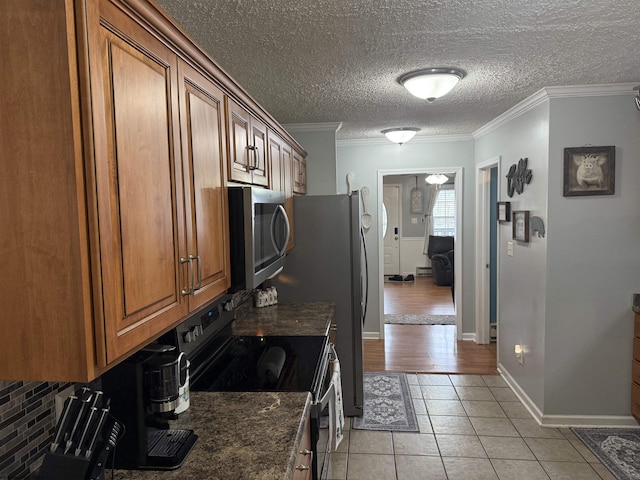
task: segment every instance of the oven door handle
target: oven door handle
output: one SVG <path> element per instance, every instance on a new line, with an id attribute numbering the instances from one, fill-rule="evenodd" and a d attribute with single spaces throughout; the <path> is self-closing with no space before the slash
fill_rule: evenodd
<path id="1" fill-rule="evenodd" d="M 317 402 L 319 407 L 318 411 L 322 411 L 327 405 L 331 399 L 334 393 L 334 386 L 332 382 L 331 382 L 328 389 L 327 390 L 321 399 Z"/>

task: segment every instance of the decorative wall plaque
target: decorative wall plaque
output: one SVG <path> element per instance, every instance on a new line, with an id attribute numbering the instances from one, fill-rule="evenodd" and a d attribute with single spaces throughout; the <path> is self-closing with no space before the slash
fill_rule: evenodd
<path id="1" fill-rule="evenodd" d="M 530 184 L 532 177 L 532 171 L 527 168 L 528 158 L 521 158 L 516 166 L 514 163 L 510 168 L 509 172 L 506 176 L 508 180 L 507 193 L 509 197 L 513 197 L 514 191 L 519 194 L 522 194 L 525 184 Z"/>

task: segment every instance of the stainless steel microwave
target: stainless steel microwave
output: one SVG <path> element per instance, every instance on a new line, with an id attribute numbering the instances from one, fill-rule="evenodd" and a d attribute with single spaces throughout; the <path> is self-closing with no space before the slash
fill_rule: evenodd
<path id="1" fill-rule="evenodd" d="M 230 227 L 231 279 L 231 292 L 254 289 L 260 286 L 264 281 L 278 273 L 283 268 L 286 256 L 285 252 L 290 233 L 290 225 L 285 209 L 285 193 L 256 187 L 228 187 Z"/>

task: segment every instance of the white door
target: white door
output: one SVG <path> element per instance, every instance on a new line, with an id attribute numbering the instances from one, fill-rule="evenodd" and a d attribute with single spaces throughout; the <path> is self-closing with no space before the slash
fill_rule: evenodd
<path id="1" fill-rule="evenodd" d="M 400 208 L 399 195 L 400 187 L 396 185 L 383 186 L 383 214 L 386 218 L 386 223 L 383 221 L 384 259 L 384 275 L 400 275 L 400 227 L 399 223 L 400 219 L 400 215 L 399 208 Z"/>

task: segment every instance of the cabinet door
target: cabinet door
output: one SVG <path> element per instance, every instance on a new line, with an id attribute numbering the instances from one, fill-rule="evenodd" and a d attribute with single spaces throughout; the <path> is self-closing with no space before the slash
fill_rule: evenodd
<path id="1" fill-rule="evenodd" d="M 248 148 L 252 145 L 249 138 L 250 132 L 250 116 L 248 112 L 234 101 L 227 98 L 228 125 L 229 143 L 229 152 L 228 175 L 230 180 L 246 183 L 252 183 L 252 179 L 251 162 L 253 158 L 253 152 Z"/>
<path id="2" fill-rule="evenodd" d="M 285 193 L 285 209 L 289 218 L 291 231 L 286 251 L 290 251 L 294 246 L 294 231 L 293 188 L 294 179 L 293 156 L 293 151 L 290 145 L 285 142 L 284 141 L 282 151 L 282 171 L 281 176 L 283 185 L 282 189 Z"/>
<path id="3" fill-rule="evenodd" d="M 284 191 L 284 183 L 282 167 L 283 143 L 279 137 L 269 129 L 267 138 L 268 140 L 267 144 L 269 153 L 268 160 L 271 170 L 271 190 Z"/>
<path id="4" fill-rule="evenodd" d="M 193 281 L 194 285 L 190 285 L 189 306 L 192 311 L 225 292 L 230 285 L 227 195 L 223 180 L 226 163 L 226 134 L 224 118 L 223 93 L 217 86 L 184 62 L 179 61 L 180 106 L 185 204 L 187 249 Z"/>
<path id="5" fill-rule="evenodd" d="M 306 194 L 307 190 L 306 179 L 306 159 L 301 155 L 295 151 L 293 152 L 294 160 L 294 193 L 302 194 Z"/>
<path id="6" fill-rule="evenodd" d="M 267 138 L 266 125 L 254 117 L 243 107 L 231 99 L 227 100 L 229 140 L 229 180 L 269 187 L 269 170 L 266 157 L 267 151 Z"/>
<path id="7" fill-rule="evenodd" d="M 182 201 L 177 98 L 177 57 L 160 42 L 107 2 L 101 2 L 102 21 L 99 34 L 101 53 L 101 73 L 92 72 L 95 96 L 102 96 L 94 102 L 96 135 L 104 134 L 104 140 L 96 139 L 96 175 L 103 291 L 104 327 L 107 363 L 112 361 L 149 341 L 187 315 L 187 304 L 182 295 L 182 277 L 186 275 L 186 266 L 181 266 L 179 258 L 185 255 Z"/>
<path id="8" fill-rule="evenodd" d="M 265 124 L 251 116 L 251 139 L 253 158 L 252 166 L 250 168 L 252 175 L 252 184 L 269 187 L 269 174 L 270 166 L 267 160 L 267 129 Z"/>

